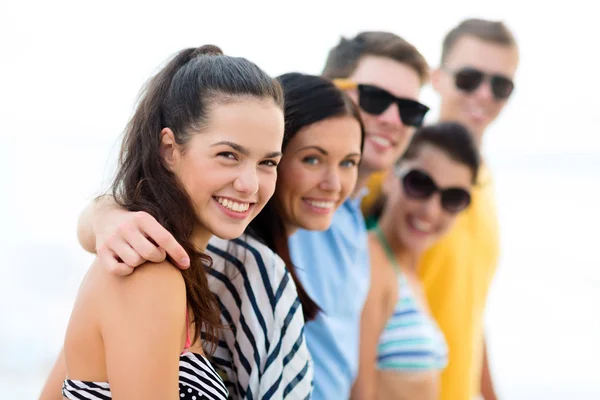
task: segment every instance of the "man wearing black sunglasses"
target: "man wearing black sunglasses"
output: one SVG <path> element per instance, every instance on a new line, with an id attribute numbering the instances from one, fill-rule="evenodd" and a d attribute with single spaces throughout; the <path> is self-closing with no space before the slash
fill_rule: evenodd
<path id="1" fill-rule="evenodd" d="M 499 250 L 497 221 L 491 182 L 485 168 L 481 168 L 477 187 L 472 191 L 472 206 L 460 215 L 452 231 L 425 255 L 419 268 L 431 309 L 446 337 L 450 353 L 448 366 L 442 375 L 441 400 L 471 399 L 480 394 L 487 400 L 493 400 L 497 398 L 491 379 L 483 330 L 483 318 L 487 293 L 495 272 Z M 501 112 L 514 89 L 513 81 L 518 62 L 518 49 L 513 35 L 502 22 L 471 19 L 462 22 L 447 35 L 444 41 L 440 68 L 432 72 L 432 84 L 441 97 L 440 120 L 460 122 L 471 130 L 480 146 L 485 131 Z"/>
<path id="2" fill-rule="evenodd" d="M 466 20 L 447 35 L 443 45 L 441 63 L 441 67 L 432 72 L 432 86 L 441 95 L 440 119 L 459 122 L 466 126 L 476 135 L 476 139 L 480 142 L 486 129 L 498 116 L 506 104 L 515 87 L 513 81 L 516 71 L 519 57 L 515 41 L 504 25 L 493 25 L 498 23 L 481 20 Z"/>

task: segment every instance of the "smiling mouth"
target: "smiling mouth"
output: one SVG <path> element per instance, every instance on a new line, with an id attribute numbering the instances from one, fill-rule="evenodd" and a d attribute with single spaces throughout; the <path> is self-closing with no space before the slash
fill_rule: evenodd
<path id="1" fill-rule="evenodd" d="M 424 234 L 429 234 L 433 232 L 434 227 L 432 223 L 423 221 L 415 217 L 408 217 L 408 222 L 411 228 L 412 228 L 418 232 Z"/>
<path id="2" fill-rule="evenodd" d="M 393 145 L 392 141 L 384 137 L 378 136 L 371 136 L 370 139 L 372 141 L 376 144 L 382 147 L 393 147 Z"/>
<path id="3" fill-rule="evenodd" d="M 333 209 L 335 205 L 335 201 L 318 201 L 314 200 L 304 199 L 305 202 L 311 206 L 319 209 L 328 210 Z"/>
<path id="4" fill-rule="evenodd" d="M 234 212 L 241 213 L 245 213 L 250 207 L 252 203 L 244 202 L 239 202 L 226 198 L 214 196 L 215 200 L 224 207 Z"/>

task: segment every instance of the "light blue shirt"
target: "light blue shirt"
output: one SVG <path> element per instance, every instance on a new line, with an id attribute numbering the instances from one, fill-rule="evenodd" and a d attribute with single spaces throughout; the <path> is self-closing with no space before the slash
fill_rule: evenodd
<path id="1" fill-rule="evenodd" d="M 309 322 L 305 325 L 305 334 L 308 347 L 313 359 L 314 369 L 314 388 L 312 400 L 346 399 L 350 398 L 350 391 L 358 371 L 360 318 L 370 284 L 370 270 L 367 233 L 363 216 L 360 209 L 360 202 L 363 196 L 357 198 L 348 200 L 336 211 L 330 228 L 326 231 L 312 231 L 300 230 L 290 237 L 289 241 L 291 256 L 300 280 L 308 293 L 322 310 L 316 320 Z"/>

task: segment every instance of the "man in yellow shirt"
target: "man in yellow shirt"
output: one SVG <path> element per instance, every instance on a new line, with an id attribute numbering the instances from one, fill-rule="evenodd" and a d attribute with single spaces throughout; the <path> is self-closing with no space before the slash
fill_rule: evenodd
<path id="1" fill-rule="evenodd" d="M 459 217 L 453 230 L 426 254 L 419 268 L 419 272 L 424 285 L 431 310 L 445 334 L 449 349 L 449 364 L 442 376 L 441 400 L 469 400 L 480 394 L 487 400 L 495 400 L 496 396 L 489 371 L 483 329 L 483 317 L 488 290 L 495 272 L 499 251 L 498 227 L 491 178 L 487 169 L 483 168 L 478 180 L 478 187 L 472 192 L 472 203 L 469 209 Z M 475 136 L 480 146 L 484 132 L 500 113 L 512 92 L 513 80 L 518 65 L 518 52 L 516 42 L 512 34 L 502 22 L 471 19 L 462 22 L 448 33 L 443 43 L 441 66 L 432 72 L 432 85 L 441 96 L 440 117 L 441 121 L 457 121 L 468 127 Z M 369 183 L 371 194 L 363 203 L 363 210 L 367 210 L 378 195 L 383 173 L 372 178 Z"/>

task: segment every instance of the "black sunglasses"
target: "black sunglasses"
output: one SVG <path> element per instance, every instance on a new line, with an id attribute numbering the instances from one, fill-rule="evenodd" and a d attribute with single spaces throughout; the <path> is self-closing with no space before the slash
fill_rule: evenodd
<path id="1" fill-rule="evenodd" d="M 399 110 L 401 120 L 404 125 L 416 127 L 421 127 L 425 116 L 429 109 L 428 107 L 416 101 L 409 99 L 396 97 L 387 91 L 378 87 L 370 85 L 358 84 L 359 100 L 359 107 L 369 114 L 379 115 L 385 111 L 392 103 L 396 103 Z"/>
<path id="2" fill-rule="evenodd" d="M 485 81 L 489 81 L 494 96 L 496 100 L 506 100 L 512 93 L 514 88 L 514 84 L 512 80 L 505 76 L 497 74 L 487 74 L 474 68 L 466 67 L 453 71 L 451 70 L 447 71 L 454 75 L 455 86 L 459 89 L 465 92 L 470 93 L 474 91 Z"/>
<path id="3" fill-rule="evenodd" d="M 430 176 L 422 170 L 413 169 L 401 174 L 399 174 L 404 191 L 410 198 L 422 200 L 429 199 L 434 193 L 439 192 L 441 201 L 442 208 L 446 211 L 453 214 L 457 213 L 467 208 L 471 201 L 471 196 L 469 192 L 462 188 L 447 188 L 443 189 L 439 188 Z"/>

